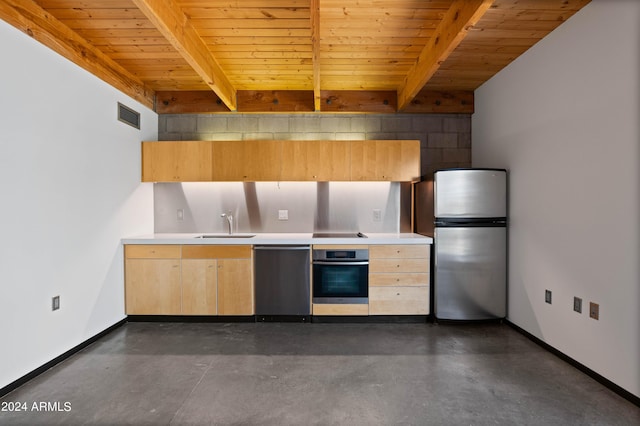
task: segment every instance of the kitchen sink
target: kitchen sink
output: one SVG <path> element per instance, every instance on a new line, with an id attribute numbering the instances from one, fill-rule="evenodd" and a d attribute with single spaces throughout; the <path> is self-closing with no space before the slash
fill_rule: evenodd
<path id="1" fill-rule="evenodd" d="M 253 234 L 204 234 L 194 237 L 195 238 L 203 238 L 201 239 L 210 238 L 251 238 L 256 236 Z"/>

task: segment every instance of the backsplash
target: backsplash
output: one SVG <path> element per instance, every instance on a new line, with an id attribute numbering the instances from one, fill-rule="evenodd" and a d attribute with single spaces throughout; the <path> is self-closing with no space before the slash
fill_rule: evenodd
<path id="1" fill-rule="evenodd" d="M 221 217 L 221 213 L 232 214 L 234 219 L 234 232 L 274 232 L 355 231 L 378 233 L 410 232 L 410 185 L 393 182 L 208 182 L 195 183 L 154 183 L 154 216 L 156 233 L 197 233 L 202 232 L 225 233 L 229 230 L 226 220 Z M 278 219 L 285 214 L 288 220 Z"/>

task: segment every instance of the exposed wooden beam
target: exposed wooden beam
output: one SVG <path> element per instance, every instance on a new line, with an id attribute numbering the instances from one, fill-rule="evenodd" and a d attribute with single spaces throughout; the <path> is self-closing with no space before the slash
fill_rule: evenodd
<path id="1" fill-rule="evenodd" d="M 154 107 L 154 92 L 141 81 L 79 35 L 47 12 L 31 0 L 1 0 L 0 5 L 0 18 L 71 61 L 142 104 L 150 108 Z"/>
<path id="2" fill-rule="evenodd" d="M 218 63 L 192 25 L 189 19 L 174 0 L 132 0 L 135 4 L 202 78 L 231 111 L 237 110 L 236 91 Z"/>
<path id="3" fill-rule="evenodd" d="M 306 113 L 314 111 L 314 93 L 310 90 L 257 91 L 251 90 L 237 90 L 237 111 L 244 113 Z M 322 98 L 322 113 L 379 113 L 392 114 L 397 112 L 397 91 L 363 91 L 341 90 L 323 90 L 321 94 Z M 231 112 L 213 91 L 205 90 L 201 91 L 156 91 L 156 110 L 157 114 L 218 113 L 226 113 Z M 474 95 L 472 91 L 444 91 L 422 90 L 405 109 L 405 113 L 474 113 Z"/>
<path id="4" fill-rule="evenodd" d="M 222 113 L 230 111 L 222 101 L 213 91 L 206 90 L 200 91 L 156 91 L 156 107 L 155 111 L 159 114 L 176 114 L 199 113 Z"/>
<path id="5" fill-rule="evenodd" d="M 310 5 L 310 19 L 312 47 L 313 84 L 314 100 L 314 105 L 315 111 L 321 111 L 321 100 L 320 68 L 320 11 L 319 0 L 311 0 Z"/>
<path id="6" fill-rule="evenodd" d="M 314 112 L 314 93 L 309 90 L 268 91 L 240 90 L 237 95 L 238 99 L 238 112 Z"/>
<path id="7" fill-rule="evenodd" d="M 418 59 L 405 78 L 404 83 L 398 91 L 398 110 L 404 110 L 446 59 L 465 37 L 469 28 L 476 24 L 477 22 L 491 6 L 494 0 L 455 0 L 444 16 L 438 27 L 421 52 Z"/>
<path id="8" fill-rule="evenodd" d="M 408 113 L 474 113 L 474 91 L 445 91 L 425 90 L 423 89 L 415 96 L 403 112 Z"/>
<path id="9" fill-rule="evenodd" d="M 323 103 L 322 108 L 323 112 L 367 113 L 395 113 L 397 104 L 397 93 L 394 91 L 362 91 L 340 90 L 322 90 L 322 99 Z"/>

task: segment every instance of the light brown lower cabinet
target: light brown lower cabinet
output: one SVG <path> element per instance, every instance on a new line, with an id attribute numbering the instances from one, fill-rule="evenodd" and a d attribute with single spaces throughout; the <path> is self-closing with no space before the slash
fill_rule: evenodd
<path id="1" fill-rule="evenodd" d="M 430 245 L 380 245 L 378 246 L 370 246 L 369 303 L 369 315 L 426 315 L 430 313 Z"/>
<path id="2" fill-rule="evenodd" d="M 218 315 L 250 315 L 254 314 L 254 298 L 252 280 L 252 263 L 250 259 L 222 259 L 218 261 Z"/>
<path id="3" fill-rule="evenodd" d="M 126 313 L 133 315 L 175 315 L 181 313 L 181 288 L 180 247 L 159 245 L 147 246 L 125 246 L 125 279 Z"/>
<path id="4" fill-rule="evenodd" d="M 320 316 L 366 316 L 369 312 L 369 308 L 367 304 L 313 304 L 312 314 Z"/>
<path id="5" fill-rule="evenodd" d="M 218 261 L 214 259 L 182 259 L 182 314 L 187 315 L 217 315 L 218 311 L 217 296 L 218 292 L 217 287 L 218 280 L 217 265 Z"/>
<path id="6" fill-rule="evenodd" d="M 425 315 L 429 314 L 429 287 L 391 286 L 387 287 L 370 287 L 369 292 L 369 315 Z"/>
<path id="7" fill-rule="evenodd" d="M 127 245 L 125 249 L 125 273 L 126 313 L 130 315 L 250 315 L 254 314 L 252 260 L 251 246 Z"/>

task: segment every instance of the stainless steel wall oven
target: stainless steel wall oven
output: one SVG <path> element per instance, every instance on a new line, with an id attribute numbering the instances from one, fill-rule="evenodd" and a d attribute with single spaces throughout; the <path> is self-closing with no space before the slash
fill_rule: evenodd
<path id="1" fill-rule="evenodd" d="M 368 278 L 369 262 L 368 249 L 313 249 L 313 303 L 320 304 L 368 304 Z"/>

